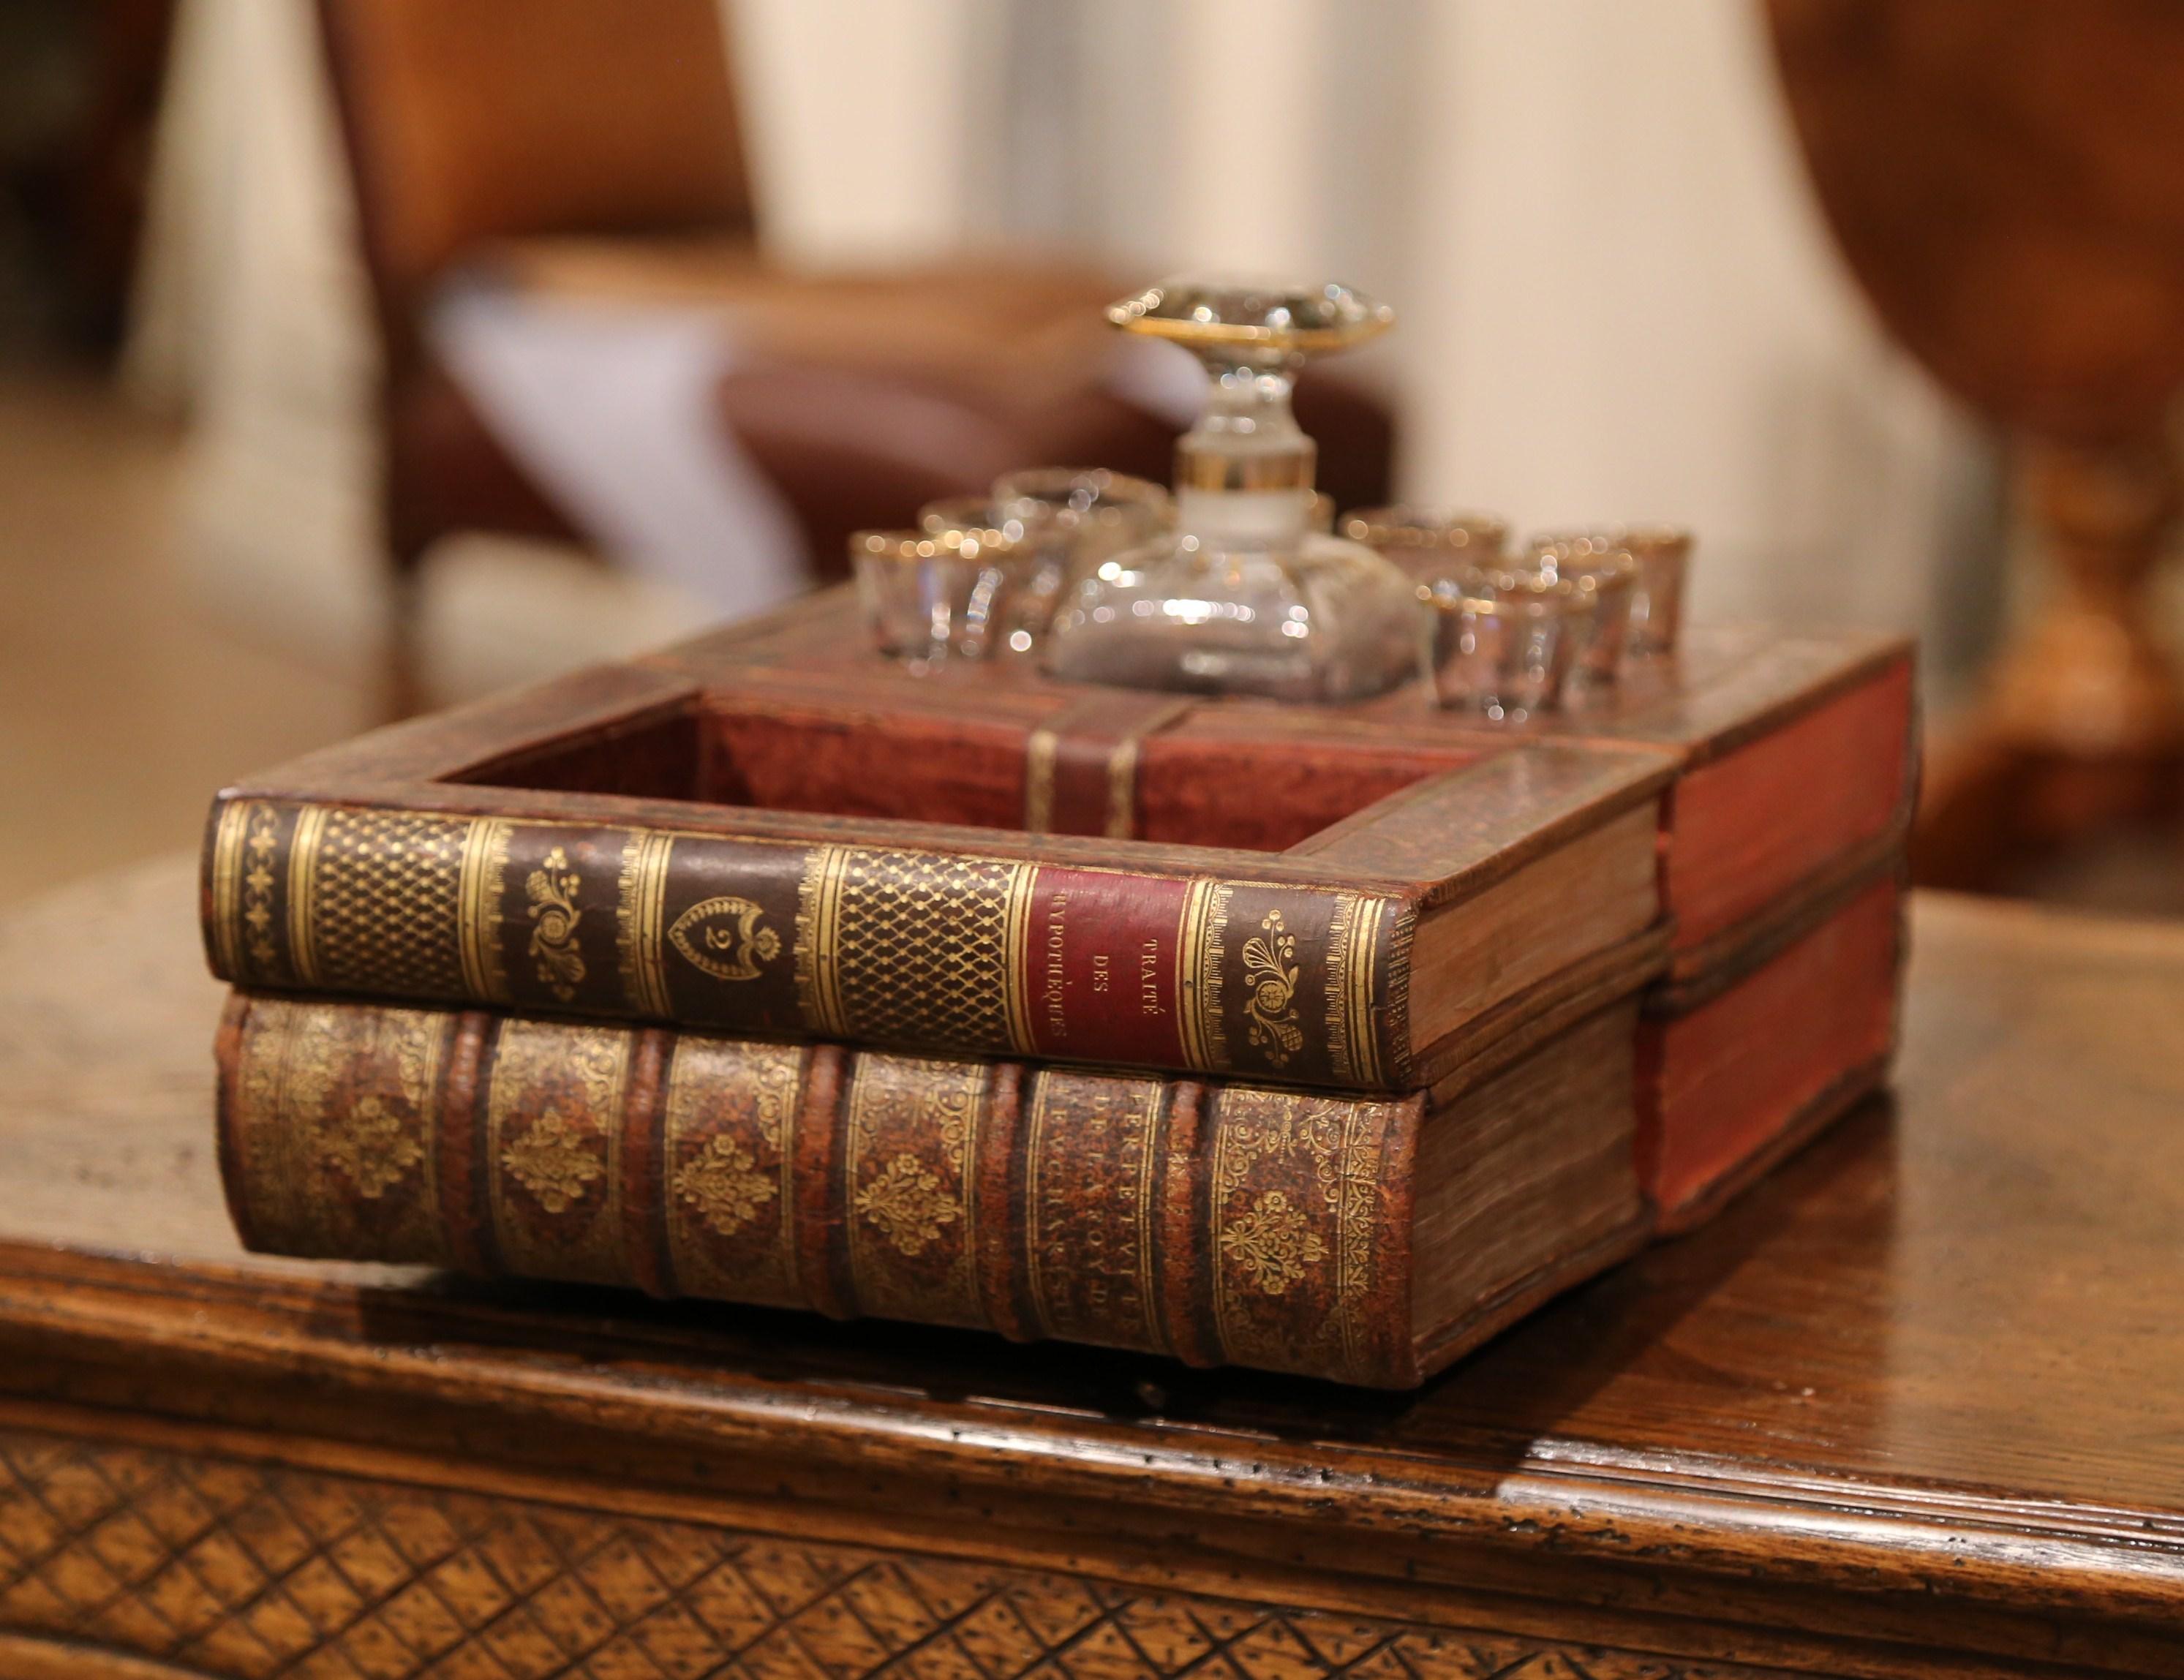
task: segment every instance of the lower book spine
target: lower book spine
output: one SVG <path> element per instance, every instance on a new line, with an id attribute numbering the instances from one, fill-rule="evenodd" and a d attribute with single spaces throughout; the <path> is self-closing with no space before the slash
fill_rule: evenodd
<path id="1" fill-rule="evenodd" d="M 300 1256 L 444 1266 L 474 1273 L 638 1287 L 656 1293 L 992 1329 L 1017 1339 L 1052 1338 L 1390 1387 L 1418 1380 L 1412 1337 L 1412 1167 L 1424 1099 L 1376 1099 L 1005 1061 L 944 1060 L 642 1028 L 237 993 L 224 1020 L 219 1052 L 222 1171 L 237 1230 L 253 1249 Z"/>

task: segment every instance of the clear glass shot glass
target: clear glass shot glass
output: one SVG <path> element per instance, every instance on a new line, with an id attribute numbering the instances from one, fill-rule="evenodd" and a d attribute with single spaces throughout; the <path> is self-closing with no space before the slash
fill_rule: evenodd
<path id="1" fill-rule="evenodd" d="M 1028 565 L 1028 558 L 1005 540 L 989 542 L 957 533 L 894 530 L 858 531 L 850 539 L 850 554 L 862 611 L 878 649 L 920 673 L 938 668 L 954 658 L 983 658 L 1005 619 L 1006 598 Z"/>
<path id="2" fill-rule="evenodd" d="M 1040 467 L 1006 473 L 994 480 L 989 494 L 997 516 L 1035 522 L 1043 515 L 1053 526 L 1041 565 L 1058 566 L 1061 574 L 1055 587 L 1057 599 L 1089 577 L 1106 575 L 1117 556 L 1139 548 L 1173 527 L 1177 514 L 1173 498 L 1165 488 L 1150 481 L 1104 469 Z"/>
<path id="3" fill-rule="evenodd" d="M 1523 565 L 1455 568 L 1438 583 L 1420 586 L 1420 596 L 1435 609 L 1434 676 L 1436 698 L 1443 707 L 1472 711 L 1496 722 L 1519 723 L 1562 707 L 1573 669 L 1589 637 L 1599 597 L 1554 570 Z"/>
<path id="4" fill-rule="evenodd" d="M 949 546 L 964 564 L 957 585 L 960 606 L 952 617 L 949 652 L 962 659 L 1014 659 L 1034 654 L 1051 620 L 1067 576 L 1068 533 L 1047 509 L 1034 507 L 1019 513 L 999 508 L 987 497 L 967 496 L 932 502 L 919 511 L 922 532 Z"/>
<path id="5" fill-rule="evenodd" d="M 1639 662 L 1672 656 L 1679 645 L 1686 581 L 1694 541 L 1690 531 L 1669 526 L 1635 527 L 1621 533 L 1622 543 L 1635 562 L 1635 576 L 1629 617 L 1626 656 Z"/>
<path id="6" fill-rule="evenodd" d="M 1422 584 L 1431 587 L 1465 569 L 1492 566 L 1500 563 L 1509 531 L 1505 520 L 1474 512 L 1401 504 L 1353 510 L 1341 520 L 1341 535 L 1374 548 Z"/>
<path id="7" fill-rule="evenodd" d="M 1577 615 L 1585 623 L 1580 644 L 1574 650 L 1569 697 L 1575 704 L 1597 703 L 1616 687 L 1624 661 L 1639 568 L 1618 532 L 1556 533 L 1534 537 L 1527 542 L 1524 565 L 1568 581 L 1578 592 L 1592 597 L 1590 609 Z"/>

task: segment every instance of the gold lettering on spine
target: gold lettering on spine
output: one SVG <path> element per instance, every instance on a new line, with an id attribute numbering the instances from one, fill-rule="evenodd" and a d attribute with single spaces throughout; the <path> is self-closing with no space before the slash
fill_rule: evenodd
<path id="1" fill-rule="evenodd" d="M 1378 975 L 1379 932 L 1388 906 L 1384 899 L 1350 893 L 1338 894 L 1328 934 L 1326 994 L 1328 1036 L 1333 1076 L 1345 1085 L 1376 1088 L 1385 1081 L 1373 1005 Z"/>
<path id="2" fill-rule="evenodd" d="M 519 1276 L 620 1284 L 631 1281 L 621 1252 L 621 1132 L 633 1034 L 622 1029 L 537 1022 L 513 1017 L 500 1023 L 487 1099 L 487 1169 L 495 1238 L 508 1271 Z"/>
<path id="3" fill-rule="evenodd" d="M 1192 882 L 1187 894 L 1178 944 L 1178 1004 L 1184 1053 L 1187 1065 L 1199 1071 L 1218 1071 L 1228 1066 L 1228 1050 L 1222 1009 L 1223 947 L 1231 887 L 1223 882 L 1200 879 Z"/>
<path id="4" fill-rule="evenodd" d="M 245 977 L 241 964 L 242 927 L 241 912 L 245 837 L 254 809 L 248 802 L 232 801 L 223 807 L 216 830 L 213 852 L 212 883 L 214 903 L 212 929 L 214 957 L 222 976 L 237 982 Z"/>
<path id="5" fill-rule="evenodd" d="M 1041 834 L 1051 832 L 1054 775 L 1060 737 L 1050 729 L 1041 726 L 1032 732 L 1026 744 L 1025 826 L 1028 832 Z"/>
<path id="6" fill-rule="evenodd" d="M 975 1163 L 988 1099 L 991 1069 L 983 1063 L 921 1060 L 869 1054 L 857 1059 L 846 1106 L 849 1123 L 843 1155 L 848 1254 L 856 1308 L 879 1316 L 977 1327 L 985 1324 L 973 1267 L 978 1240 Z"/>
<path id="7" fill-rule="evenodd" d="M 1134 1118 L 1134 1146 L 1137 1151 L 1136 1197 L 1134 1212 L 1139 1291 L 1146 1346 L 1168 1351 L 1168 1344 L 1161 1329 L 1154 1277 L 1152 1226 L 1157 1165 L 1155 1136 L 1164 1093 L 1161 1082 L 1149 1080 L 1139 1083 L 1139 1109 Z"/>
<path id="8" fill-rule="evenodd" d="M 637 1014 L 659 1019 L 672 1018 L 664 957 L 666 894 L 675 836 L 652 831 L 628 831 L 625 836 L 618 873 L 616 922 L 618 964 L 625 1004 Z"/>
<path id="9" fill-rule="evenodd" d="M 1062 1045 L 1067 1037 L 1066 952 L 1067 892 L 1056 891 L 1047 900 L 1040 958 L 1043 979 L 1038 999 L 1048 1031 L 1057 1045 Z M 1093 959 L 1093 989 L 1096 992 L 1106 990 L 1106 955 L 1095 954 Z"/>
<path id="10" fill-rule="evenodd" d="M 1153 1139 L 1162 1095 L 1162 1082 L 1046 1069 L 1034 1076 L 1025 1138 L 1027 1260 L 1035 1322 L 1042 1333 L 1117 1346 L 1166 1351 L 1155 1302 L 1150 1227 L 1157 1161 Z"/>
<path id="11" fill-rule="evenodd" d="M 307 805 L 298 811 L 290 845 L 287 902 L 291 966 L 298 982 L 307 986 L 320 983 L 320 975 L 315 932 L 316 882 L 320 848 L 328 816 L 326 808 Z"/>
<path id="12" fill-rule="evenodd" d="M 498 1004 L 509 1002 L 499 934 L 499 911 L 513 825 L 500 819 L 482 819 L 471 822 L 461 843 L 458 902 L 458 952 L 466 993 L 470 998 Z"/>
<path id="13" fill-rule="evenodd" d="M 808 1030 L 824 1037 L 847 1037 L 850 1031 L 840 998 L 840 905 L 850 854 L 844 848 L 822 846 L 810 849 L 800 885 L 794 960 L 800 1012 Z"/>

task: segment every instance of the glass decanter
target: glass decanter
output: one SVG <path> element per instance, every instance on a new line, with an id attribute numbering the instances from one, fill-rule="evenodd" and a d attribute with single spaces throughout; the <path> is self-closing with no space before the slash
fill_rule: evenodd
<path id="1" fill-rule="evenodd" d="M 1108 318 L 1122 329 L 1167 338 L 1194 351 L 1206 368 L 1211 388 L 1204 413 L 1177 446 L 1177 528 L 1088 578 L 1056 617 L 1046 646 L 1046 667 L 1057 677 L 1124 687 L 1264 696 L 1284 700 L 1337 702 L 1365 698 L 1420 677 L 1426 670 L 1429 619 L 1411 578 L 1368 546 L 1314 529 L 1316 445 L 1295 425 L 1290 398 L 1296 371 L 1308 355 L 1357 344 L 1392 325 L 1392 311 L 1349 289 L 1178 279 L 1111 306 Z"/>

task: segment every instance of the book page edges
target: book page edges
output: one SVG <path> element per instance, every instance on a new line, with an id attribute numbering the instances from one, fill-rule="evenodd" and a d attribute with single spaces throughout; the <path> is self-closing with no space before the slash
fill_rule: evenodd
<path id="1" fill-rule="evenodd" d="M 1644 1241 L 1646 1216 L 1631 1148 L 1635 1125 L 1635 999 L 1626 997 L 1424 1117 L 1417 1151 L 1412 1232 L 1412 1335 L 1423 1371 L 1463 1350 L 1558 1288 L 1580 1280 Z"/>
<path id="2" fill-rule="evenodd" d="M 1411 947 L 1408 1035 L 1412 1059 L 1417 1062 L 1448 1035 L 1508 997 L 1654 925 L 1661 909 L 1656 865 L 1657 807 L 1651 801 L 1624 812 L 1468 898 L 1432 909 L 1419 917 Z"/>

